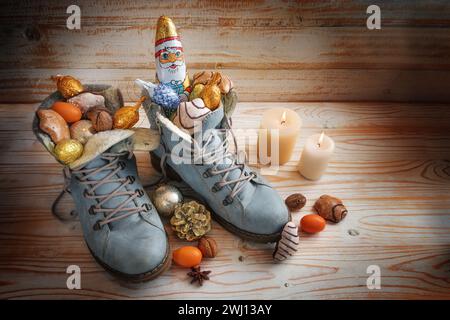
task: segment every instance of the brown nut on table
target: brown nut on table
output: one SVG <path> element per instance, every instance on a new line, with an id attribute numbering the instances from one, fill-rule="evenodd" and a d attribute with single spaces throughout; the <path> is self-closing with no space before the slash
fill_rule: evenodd
<path id="1" fill-rule="evenodd" d="M 213 238 L 204 236 L 205 237 L 200 238 L 198 242 L 198 247 L 202 253 L 204 258 L 213 258 L 217 255 L 218 251 L 217 244 L 215 240 Z"/>
<path id="2" fill-rule="evenodd" d="M 337 223 L 344 219 L 348 212 L 341 199 L 328 195 L 322 195 L 316 202 L 314 205 L 314 208 L 320 216 L 327 220 L 332 222 Z"/>
<path id="3" fill-rule="evenodd" d="M 98 132 L 102 131 L 111 130 L 113 126 L 113 119 L 108 109 L 101 107 L 94 107 L 88 111 L 86 115 L 88 119 L 92 122 L 93 128 Z"/>
<path id="4" fill-rule="evenodd" d="M 306 200 L 305 196 L 300 193 L 296 193 L 289 196 L 285 199 L 285 203 L 289 210 L 289 211 L 294 212 L 301 210 L 305 205 L 306 204 Z"/>

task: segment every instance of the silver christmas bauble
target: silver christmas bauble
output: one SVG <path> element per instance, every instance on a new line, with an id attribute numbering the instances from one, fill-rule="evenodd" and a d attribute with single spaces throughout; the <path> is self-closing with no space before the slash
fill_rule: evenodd
<path id="1" fill-rule="evenodd" d="M 166 217 L 170 217 L 173 213 L 176 205 L 183 201 L 183 197 L 181 193 L 177 188 L 173 186 L 168 184 L 164 184 L 157 187 L 153 193 L 152 198 L 153 203 L 155 207 L 160 215 Z"/>

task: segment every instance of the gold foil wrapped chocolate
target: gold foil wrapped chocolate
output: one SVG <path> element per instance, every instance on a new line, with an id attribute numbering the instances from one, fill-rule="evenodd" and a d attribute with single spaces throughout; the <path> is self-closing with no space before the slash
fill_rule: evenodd
<path id="1" fill-rule="evenodd" d="M 114 129 L 128 129 L 134 126 L 138 122 L 139 118 L 139 111 L 138 111 L 141 106 L 142 102 L 147 98 L 144 96 L 133 106 L 125 106 L 117 110 L 114 116 L 114 126 L 113 124 Z"/>
<path id="2" fill-rule="evenodd" d="M 221 96 L 221 92 L 219 87 L 218 86 L 219 81 L 220 83 L 221 77 L 220 73 L 216 72 L 205 86 L 201 93 L 201 97 L 203 100 L 205 104 L 210 110 L 214 110 L 218 108 L 220 104 Z"/>
<path id="3" fill-rule="evenodd" d="M 82 83 L 77 79 L 71 76 L 67 75 L 63 76 L 64 75 L 55 75 L 57 76 L 52 76 L 51 79 L 55 81 L 57 86 L 58 91 L 62 94 L 64 98 L 68 99 L 83 92 L 84 90 Z"/>
<path id="4" fill-rule="evenodd" d="M 193 79 L 193 84 L 192 86 L 194 87 L 199 84 L 201 84 L 206 85 L 214 75 L 218 73 L 220 76 L 220 81 L 218 82 L 218 86 L 224 96 L 226 94 L 232 89 L 233 89 L 234 85 L 231 79 L 227 76 L 219 72 L 209 71 L 202 71 L 194 74 Z"/>
<path id="5" fill-rule="evenodd" d="M 189 101 L 195 100 L 194 99 L 202 97 L 201 96 L 201 94 L 204 88 L 204 85 L 199 83 L 194 86 L 191 93 L 190 92 Z"/>
<path id="6" fill-rule="evenodd" d="M 197 240 L 211 230 L 211 217 L 210 213 L 205 206 L 195 201 L 190 201 L 182 204 L 178 204 L 175 208 L 174 213 L 170 221 L 172 228 L 178 237 L 183 240 L 192 241 Z"/>
<path id="7" fill-rule="evenodd" d="M 58 160 L 65 164 L 68 164 L 78 159 L 82 155 L 83 151 L 83 145 L 78 141 L 74 139 L 65 139 L 58 143 L 55 148 L 54 152 Z"/>

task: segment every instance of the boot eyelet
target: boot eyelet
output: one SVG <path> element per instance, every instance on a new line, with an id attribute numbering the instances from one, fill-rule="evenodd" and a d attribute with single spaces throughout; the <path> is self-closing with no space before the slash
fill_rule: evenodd
<path id="1" fill-rule="evenodd" d="M 204 178 L 208 178 L 211 177 L 211 172 L 209 167 L 208 169 L 204 171 L 203 176 Z"/>
<path id="2" fill-rule="evenodd" d="M 229 206 L 228 205 L 233 203 L 233 198 L 232 198 L 229 196 L 227 196 L 223 201 L 223 205 L 225 206 Z"/>
<path id="3" fill-rule="evenodd" d="M 215 183 L 212 188 L 211 191 L 215 193 L 220 191 L 220 189 L 221 191 L 223 187 L 219 184 L 221 183 Z"/>
<path id="4" fill-rule="evenodd" d="M 119 161 L 119 167 L 120 165 L 121 169 L 125 169 L 126 165 L 127 164 L 123 161 Z"/>
<path id="5" fill-rule="evenodd" d="M 94 224 L 93 229 L 95 231 L 97 231 L 101 229 L 102 227 L 100 224 L 101 220 L 99 220 Z"/>
<path id="6" fill-rule="evenodd" d="M 144 191 L 141 189 L 136 189 L 135 192 L 137 193 L 138 197 L 143 197 L 144 195 Z"/>
<path id="7" fill-rule="evenodd" d="M 129 184 L 133 184 L 134 183 L 136 179 L 132 176 L 127 176 L 127 180 L 131 183 Z"/>
<path id="8" fill-rule="evenodd" d="M 85 189 L 83 192 L 83 196 L 86 198 L 92 196 L 93 196 L 93 194 L 89 192 L 87 192 L 89 191 Z"/>
<path id="9" fill-rule="evenodd" d="M 96 212 L 94 211 L 95 207 L 93 204 L 89 209 L 88 211 L 90 215 L 96 215 Z"/>
<path id="10" fill-rule="evenodd" d="M 145 212 L 149 212 L 152 208 L 152 205 L 148 204 L 149 203 L 145 203 L 144 202 L 143 207 L 145 210 Z"/>

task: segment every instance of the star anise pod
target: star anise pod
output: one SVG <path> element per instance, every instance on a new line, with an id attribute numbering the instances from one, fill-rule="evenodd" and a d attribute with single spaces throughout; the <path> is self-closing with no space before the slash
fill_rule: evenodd
<path id="1" fill-rule="evenodd" d="M 198 282 L 201 286 L 203 285 L 203 281 L 208 280 L 209 280 L 209 276 L 208 275 L 212 272 L 210 271 L 201 271 L 201 267 L 199 266 L 195 267 L 192 267 L 190 272 L 186 275 L 192 277 L 191 284 L 195 283 L 193 282 Z"/>

